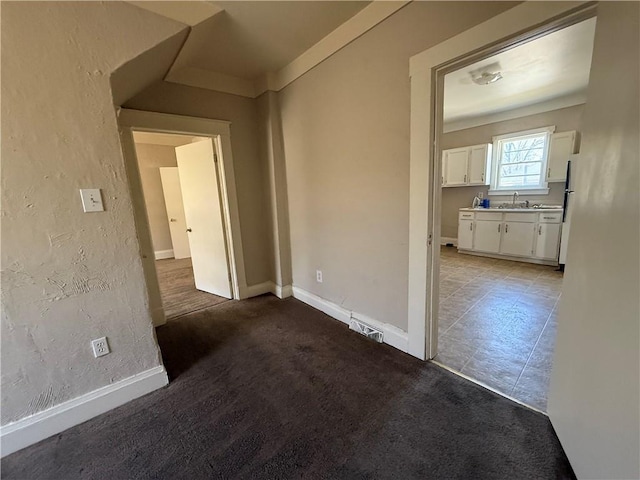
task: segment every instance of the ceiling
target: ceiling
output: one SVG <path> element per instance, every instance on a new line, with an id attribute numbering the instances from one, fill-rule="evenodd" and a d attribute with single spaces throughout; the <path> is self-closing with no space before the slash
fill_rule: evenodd
<path id="1" fill-rule="evenodd" d="M 360 1 L 227 1 L 214 3 L 223 10 L 193 28 L 188 44 L 181 55 L 177 67 L 186 66 L 204 69 L 251 80 L 267 73 L 281 69 L 365 7 L 370 2 Z"/>
<path id="2" fill-rule="evenodd" d="M 504 52 L 477 62 L 445 76 L 444 111 L 444 121 L 445 125 L 470 119 L 489 116 L 516 109 L 521 109 L 535 105 L 548 105 L 547 111 L 572 104 L 585 103 L 592 55 L 596 19 L 592 18 Z M 488 66 L 498 62 L 503 79 L 487 85 L 478 85 L 473 82 L 469 72 Z"/>
<path id="3" fill-rule="evenodd" d="M 132 5 L 175 20 L 191 27 L 186 40 L 165 79 L 167 81 L 248 96 L 256 96 L 266 90 L 265 85 L 271 86 L 278 73 L 314 48 L 326 42 L 311 58 L 318 62 L 403 6 L 407 1 L 386 2 L 352 1 L 199 1 L 127 1 Z M 297 71 L 311 68 L 311 61 L 307 60 L 308 65 L 302 68 L 298 64 Z M 349 33 L 339 32 L 350 21 Z M 353 18 L 360 13 L 360 19 Z M 362 11 L 369 5 L 369 10 Z"/>

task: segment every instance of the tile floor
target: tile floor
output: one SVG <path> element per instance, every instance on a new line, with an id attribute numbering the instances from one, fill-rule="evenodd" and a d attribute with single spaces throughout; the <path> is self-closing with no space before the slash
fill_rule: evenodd
<path id="1" fill-rule="evenodd" d="M 557 305 L 561 294 L 562 274 L 553 267 L 459 254 L 455 247 L 442 247 L 440 277 L 439 352 L 435 360 L 449 367 L 540 410 L 546 411 L 548 385 L 550 377 L 557 322 Z"/>

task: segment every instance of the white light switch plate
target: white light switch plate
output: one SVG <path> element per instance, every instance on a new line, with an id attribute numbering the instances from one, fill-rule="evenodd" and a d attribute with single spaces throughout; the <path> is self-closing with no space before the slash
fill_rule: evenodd
<path id="1" fill-rule="evenodd" d="M 95 212 L 104 211 L 104 208 L 101 195 L 100 189 L 80 189 L 80 193 L 82 201 L 84 212 Z"/>

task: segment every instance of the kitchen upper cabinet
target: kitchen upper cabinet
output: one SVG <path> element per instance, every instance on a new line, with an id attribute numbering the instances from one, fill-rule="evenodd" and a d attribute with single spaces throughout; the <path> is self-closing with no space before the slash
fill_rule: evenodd
<path id="1" fill-rule="evenodd" d="M 469 148 L 468 179 L 468 185 L 486 185 L 488 177 L 488 170 L 490 168 L 492 144 L 482 144 L 470 147 Z"/>
<path id="2" fill-rule="evenodd" d="M 473 146 L 451 149 L 443 151 L 442 160 L 442 183 L 443 187 L 465 186 L 476 185 L 486 185 L 488 177 L 487 171 L 490 166 L 491 148 L 491 144 L 483 144 Z"/>
<path id="3" fill-rule="evenodd" d="M 575 153 L 576 143 L 576 131 L 570 131 L 551 134 L 550 139 L 547 164 L 546 182 L 564 182 L 566 179 L 567 163 L 570 156 Z"/>
<path id="4" fill-rule="evenodd" d="M 462 148 L 445 151 L 443 157 L 443 186 L 459 186 L 467 184 L 467 179 L 468 161 L 469 153 L 468 148 Z"/>
<path id="5" fill-rule="evenodd" d="M 519 222 L 504 222 L 504 233 L 502 237 L 502 243 L 500 253 L 507 255 L 532 257 L 534 241 L 534 229 L 535 225 L 531 223 Z"/>

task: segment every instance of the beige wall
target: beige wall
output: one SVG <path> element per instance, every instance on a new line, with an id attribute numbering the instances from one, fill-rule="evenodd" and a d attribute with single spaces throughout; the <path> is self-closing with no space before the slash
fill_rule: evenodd
<path id="1" fill-rule="evenodd" d="M 510 7 L 509 3 L 497 2 L 415 2 L 402 9 L 285 88 L 280 94 L 287 176 L 293 274 L 294 285 L 347 308 L 407 330 L 409 200 L 409 108 L 410 104 L 409 57 L 446 39 Z M 315 269 L 323 270 L 324 282 L 320 284 L 315 281 Z"/>
<path id="2" fill-rule="evenodd" d="M 640 316 L 640 198 L 638 192 L 640 181 L 640 104 L 639 65 L 640 51 L 640 4 L 636 2 L 600 2 L 599 7 L 587 104 L 584 112 L 582 145 L 566 270 L 559 310 L 556 350 L 549 395 L 548 412 L 578 478 L 640 479 Z"/>
<path id="3" fill-rule="evenodd" d="M 237 190 L 246 275 L 248 285 L 258 284 L 272 279 L 272 269 L 273 259 L 269 229 L 270 225 L 269 205 L 265 200 L 268 196 L 264 179 L 267 174 L 263 156 L 259 153 L 258 140 L 258 116 L 256 100 L 228 94 L 165 82 L 159 82 L 123 104 L 127 108 L 231 121 L 231 139 Z"/>
<path id="4" fill-rule="evenodd" d="M 573 130 L 580 131 L 582 113 L 585 105 L 580 105 L 566 108 L 506 121 L 499 122 L 443 134 L 441 138 L 442 150 L 453 148 L 492 142 L 492 137 L 499 135 L 552 125 L 556 125 L 556 132 L 569 131 Z M 487 197 L 488 187 L 450 187 L 442 189 L 442 204 L 441 235 L 445 237 L 456 238 L 458 225 L 458 209 L 471 206 L 474 197 L 480 192 L 494 204 L 511 201 L 511 197 L 505 196 L 495 196 Z M 528 200 L 533 203 L 562 204 L 564 193 L 564 183 L 549 183 L 550 190 L 548 195 L 523 195 L 521 201 Z"/>
<path id="5" fill-rule="evenodd" d="M 177 161 L 175 153 L 175 147 L 171 146 L 136 143 L 136 151 L 140 172 L 142 186 L 154 251 L 170 250 L 173 248 L 171 238 L 159 168 L 164 167 L 177 167 Z"/>
<path id="6" fill-rule="evenodd" d="M 161 364 L 151 322 L 131 203 L 109 82 L 111 72 L 146 49 L 180 32 L 184 26 L 120 2 L 2 2 L 1 48 L 2 74 L 2 258 L 2 347 L 2 424 L 9 423 Z M 83 214 L 78 188 L 101 188 L 106 212 Z M 95 360 L 91 352 L 90 339 L 107 336 L 113 353 Z"/>

